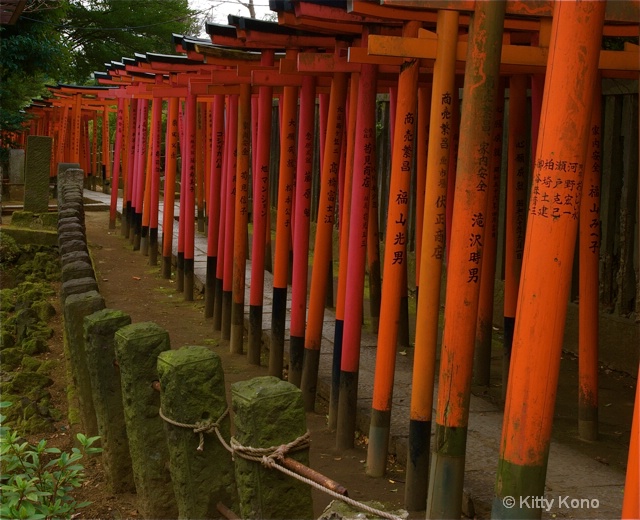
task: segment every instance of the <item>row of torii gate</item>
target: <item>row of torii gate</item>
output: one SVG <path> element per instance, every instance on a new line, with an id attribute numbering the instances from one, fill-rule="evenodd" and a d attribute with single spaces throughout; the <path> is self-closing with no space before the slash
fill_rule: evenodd
<path id="1" fill-rule="evenodd" d="M 109 156 L 109 112 L 118 107 L 113 159 L 104 161 L 106 180 L 124 189 L 123 230 L 148 252 L 154 266 L 161 250 L 164 275 L 170 277 L 177 156 L 182 156 L 177 267 L 177 282 L 187 301 L 194 298 L 194 234 L 206 213 L 208 242 L 205 313 L 230 341 L 231 352 L 242 353 L 248 218 L 253 222 L 248 359 L 260 363 L 266 241 L 271 227 L 268 195 L 273 97 L 279 97 L 280 139 L 270 374 L 282 376 L 288 279 L 291 274 L 290 380 L 302 389 L 308 410 L 314 407 L 333 228 L 340 213 L 340 255 L 330 424 L 336 427 L 338 448 L 353 446 L 365 270 L 377 253 L 377 214 L 376 173 L 376 94 L 391 93 L 392 148 L 379 329 L 367 466 L 369 475 L 383 476 L 387 457 L 400 305 L 406 286 L 409 197 L 415 197 L 418 299 L 405 505 L 435 518 L 460 518 L 472 370 L 488 372 L 501 157 L 508 154 L 506 206 L 505 313 L 514 330 L 505 330 L 512 347 L 493 515 L 500 518 L 540 516 L 540 509 L 504 508 L 502 497 L 543 496 L 574 247 L 579 234 L 580 276 L 580 435 L 597 436 L 597 378 L 600 128 L 600 78 L 609 77 L 638 79 L 639 46 L 626 43 L 623 51 L 601 50 L 602 37 L 638 36 L 639 2 L 463 1 L 397 0 L 332 2 L 274 1 L 279 24 L 232 17 L 229 25 L 207 24 L 210 40 L 174 35 L 178 55 L 140 54 L 108 64 L 106 72 L 94 74 L 101 87 L 51 86 L 51 99 L 32 104 L 32 133 L 55 136 L 56 162 L 81 162 L 87 171 L 98 171 L 87 152 L 99 148 L 95 121 L 92 145 L 88 142 L 88 120 L 102 118 L 102 157 Z M 307 280 L 316 101 L 320 100 L 320 189 L 311 281 Z M 638 400 L 637 396 L 622 516 L 639 518 L 638 441 Z M 442 263 L 447 252 L 445 323 L 442 340 L 434 445 L 430 446 Z M 158 244 L 158 211 L 161 171 L 164 175 L 163 237 Z M 509 129 L 503 129 L 504 87 L 509 86 Z M 531 143 L 525 121 L 528 88 L 531 94 Z M 117 189 L 112 189 L 111 224 L 115 228 Z M 166 120 L 165 163 L 161 165 L 163 116 Z M 415 167 L 418 189 L 411 193 L 411 174 Z M 532 178 L 524 151 L 532 149 Z M 502 150 L 502 132 L 508 131 L 508 150 Z M 293 252 L 292 273 L 288 273 L 290 248 Z"/>

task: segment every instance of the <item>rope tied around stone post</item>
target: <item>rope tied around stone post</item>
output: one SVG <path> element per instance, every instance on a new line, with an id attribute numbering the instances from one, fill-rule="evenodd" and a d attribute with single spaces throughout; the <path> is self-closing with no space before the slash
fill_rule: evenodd
<path id="1" fill-rule="evenodd" d="M 227 416 L 229 412 L 228 406 L 221 415 L 214 423 L 209 420 L 199 421 L 194 424 L 180 423 L 182 422 L 175 421 L 165 416 L 160 407 L 159 412 L 160 417 L 166 422 L 172 425 L 194 430 L 192 431 L 199 435 L 199 444 L 196 451 L 202 452 L 204 449 L 204 434 L 218 433 L 219 425 L 222 420 Z M 224 443 L 225 447 L 229 450 L 229 447 Z"/>
<path id="2" fill-rule="evenodd" d="M 287 453 L 308 449 L 310 445 L 310 431 L 286 444 L 264 448 L 256 448 L 243 446 L 232 436 L 228 444 L 220 432 L 219 424 L 229 413 L 228 406 L 220 417 L 214 423 L 208 420 L 190 424 L 178 422 L 166 417 L 160 407 L 159 415 L 166 422 L 175 426 L 190 429 L 201 437 L 197 451 L 204 451 L 204 433 L 215 433 L 222 445 L 231 453 L 232 457 L 236 455 L 247 460 L 258 462 L 268 468 L 277 470 L 281 472 L 352 506 L 377 516 L 391 520 L 403 520 L 401 517 L 372 507 L 326 488 L 316 482 L 298 474 L 277 463 L 285 458 Z"/>

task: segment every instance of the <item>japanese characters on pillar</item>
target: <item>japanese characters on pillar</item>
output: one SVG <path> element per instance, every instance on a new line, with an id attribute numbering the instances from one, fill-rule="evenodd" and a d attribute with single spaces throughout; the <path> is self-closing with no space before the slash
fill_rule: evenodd
<path id="1" fill-rule="evenodd" d="M 552 223 L 565 219 L 578 220 L 580 200 L 582 189 L 582 178 L 584 171 L 584 163 L 577 161 L 572 161 L 562 157 L 554 157 L 554 153 L 545 157 L 541 156 L 537 157 L 534 164 L 533 185 L 529 211 L 531 215 L 547 219 Z"/>
<path id="2" fill-rule="evenodd" d="M 586 205 L 589 215 L 589 219 L 590 237 L 588 247 L 592 254 L 598 256 L 600 249 L 601 233 L 600 216 L 600 186 L 599 179 L 601 168 L 601 129 L 599 125 L 595 125 L 591 127 L 589 148 L 591 152 L 590 162 L 591 168 L 591 172 L 585 172 L 585 179 L 597 179 L 582 187 L 582 204 Z"/>
<path id="3" fill-rule="evenodd" d="M 327 204 L 323 207 L 319 207 L 319 217 L 324 224 L 335 224 L 335 205 L 337 192 L 339 165 L 339 160 L 342 144 L 342 139 L 337 135 L 343 132 L 345 120 L 345 111 L 343 106 L 338 107 L 336 126 L 336 135 L 333 141 L 327 144 L 332 150 L 333 159 L 328 169 L 329 177 L 327 180 L 328 189 L 326 199 Z"/>
<path id="4" fill-rule="evenodd" d="M 393 249 L 392 251 L 393 257 L 391 265 L 402 265 L 406 259 L 407 228 L 409 209 L 409 198 L 408 191 L 403 184 L 396 192 L 394 198 L 391 202 L 395 204 L 395 212 L 392 205 L 389 209 L 389 214 L 393 214 L 395 217 L 393 221 L 396 225 L 394 230 Z M 400 170 L 405 176 L 409 177 L 411 173 L 411 164 L 413 155 L 414 141 L 414 134 L 415 114 L 413 111 L 405 113 L 403 122 L 405 127 L 402 137 L 403 141 L 402 150 L 402 162 Z M 409 184 L 409 180 L 407 180 L 407 187 Z"/>
<path id="5" fill-rule="evenodd" d="M 292 118 L 285 122 L 287 126 L 288 130 L 285 136 L 286 148 L 287 155 L 286 158 L 286 167 L 293 170 L 296 166 L 295 152 L 297 123 L 295 119 Z M 284 200 L 285 207 L 284 212 L 285 216 L 284 225 L 288 230 L 290 228 L 292 215 L 291 210 L 295 188 L 295 177 L 292 177 L 291 182 L 287 183 L 284 188 L 286 193 L 286 196 Z"/>
<path id="6" fill-rule="evenodd" d="M 249 173 L 248 166 L 250 163 L 250 138 L 251 134 L 250 121 L 245 119 L 242 124 L 241 132 L 242 138 L 240 144 L 240 155 L 246 159 L 242 163 L 237 163 L 243 165 L 242 169 L 239 173 L 239 181 L 234 174 L 233 177 L 232 182 L 236 182 L 237 194 L 233 189 L 232 193 L 236 195 L 236 200 L 240 207 L 239 211 L 242 216 L 247 216 L 248 209 L 249 189 Z"/>
<path id="7" fill-rule="evenodd" d="M 481 265 L 482 251 L 484 240 L 484 230 L 485 217 L 483 211 L 477 211 L 471 214 L 471 219 L 470 224 L 472 231 L 469 237 L 468 276 L 467 283 L 478 284 Z M 477 182 L 475 188 L 476 192 L 486 192 L 488 188 L 489 163 L 491 146 L 488 141 L 484 141 L 479 144 L 476 157 L 478 161 L 477 166 L 476 180 Z"/>
<path id="8" fill-rule="evenodd" d="M 442 122 L 439 128 L 440 133 L 439 138 L 440 157 L 439 162 L 439 176 L 438 180 L 435 204 L 436 211 L 433 223 L 434 236 L 432 258 L 439 260 L 443 260 L 446 242 L 446 200 L 448 177 L 449 149 L 451 145 L 451 133 L 452 105 L 453 99 L 451 93 L 447 91 L 440 97 L 441 113 Z"/>

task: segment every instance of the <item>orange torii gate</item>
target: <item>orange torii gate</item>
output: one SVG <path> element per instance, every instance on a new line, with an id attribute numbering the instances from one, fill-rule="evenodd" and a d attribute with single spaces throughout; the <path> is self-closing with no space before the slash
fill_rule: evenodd
<path id="1" fill-rule="evenodd" d="M 440 380 L 440 389 L 439 416 L 436 431 L 436 458 L 432 462 L 428 517 L 441 517 L 456 516 L 459 512 L 460 502 L 458 493 L 462 492 L 462 478 L 464 466 L 464 427 L 466 423 L 464 399 L 468 399 L 468 387 L 470 375 L 470 360 L 469 355 L 465 355 L 448 372 L 444 363 L 441 367 Z M 428 59 L 433 58 L 436 50 L 439 46 L 430 47 L 431 38 L 424 33 L 421 40 L 394 39 L 386 37 L 375 37 L 370 40 L 369 49 L 370 53 L 386 55 L 413 56 Z M 602 75 L 621 77 L 637 77 L 638 63 L 637 47 L 628 46 L 624 52 L 600 51 L 600 67 Z M 510 70 L 516 72 L 520 67 L 520 70 L 544 66 L 546 62 L 546 54 L 541 46 L 539 53 L 536 48 L 507 46 L 503 45 L 501 51 L 502 59 L 501 72 L 506 73 Z M 454 341 L 455 345 L 474 347 L 471 335 L 475 330 L 467 328 L 469 336 L 461 340 L 461 333 L 464 328 L 463 322 L 454 322 L 452 326 L 448 327 L 455 318 L 457 310 L 451 312 L 445 310 L 445 334 L 442 357 L 448 359 L 455 355 L 460 355 L 458 347 L 450 347 L 450 354 L 445 354 L 448 347 L 447 341 Z M 454 261 L 459 250 L 454 244 L 451 253 L 452 257 L 449 264 L 447 308 L 464 308 L 452 301 L 457 293 L 453 292 L 453 284 L 451 279 Z M 456 408 L 448 399 L 443 400 L 443 396 L 452 395 L 460 396 L 462 413 L 460 422 L 454 424 Z M 446 472 L 455 475 L 454 481 L 459 483 L 446 490 L 441 487 L 442 478 Z M 451 389 L 443 392 L 443 384 L 447 384 L 446 375 L 466 373 L 458 383 L 451 382 Z M 440 2 L 434 2 L 432 6 L 446 7 L 459 10 L 464 7 L 459 2 L 448 6 Z M 461 152 L 459 157 L 465 158 L 472 157 L 474 148 L 468 149 L 463 152 L 463 145 L 461 142 Z M 456 52 L 459 60 L 464 54 L 460 51 L 467 48 L 467 42 L 458 43 Z M 387 4 L 418 7 L 416 3 L 396 1 Z M 628 11 L 622 14 L 618 12 L 611 16 L 616 20 L 615 14 L 621 16 L 623 21 L 636 21 L 632 18 L 630 19 L 624 17 L 629 15 Z M 479 243 L 484 237 L 470 228 L 471 237 L 476 237 Z M 617 28 L 607 31 L 616 34 L 624 33 L 624 28 L 613 26 Z M 480 215 L 486 203 L 481 203 L 473 215 Z M 470 3 L 468 7 L 477 9 L 484 8 L 483 4 Z M 469 312 L 465 313 L 467 324 L 476 322 L 472 319 Z M 454 238 L 461 234 L 460 230 L 456 231 L 456 220 L 454 216 Z M 518 490 L 509 488 L 507 494 L 518 496 Z M 478 295 L 476 291 L 473 298 L 464 297 L 464 302 L 473 301 Z M 462 263 L 468 262 L 468 256 L 464 253 L 460 259 Z M 502 26 L 507 27 L 508 22 L 495 22 L 495 26 Z M 482 73 L 484 78 L 491 76 L 486 69 Z M 430 7 L 427 2 L 421 2 L 419 7 Z M 634 8 L 632 5 L 631 13 L 637 12 L 637 2 Z M 416 341 L 416 351 L 420 347 L 418 335 Z M 454 335 L 447 340 L 448 330 Z M 454 429 L 448 430 L 447 424 L 452 424 Z M 507 12 L 513 11 L 513 6 L 507 7 Z M 466 63 L 469 64 L 472 55 L 470 53 Z M 457 213 L 458 204 L 454 206 L 454 213 Z M 486 109 L 489 114 L 491 105 L 487 105 Z M 473 94 L 464 92 L 467 98 Z M 541 34 L 545 24 L 541 23 Z M 413 42 L 419 42 L 421 44 L 413 46 Z M 446 402 L 446 413 L 442 407 Z M 482 39 L 487 38 L 486 34 L 482 34 Z M 472 131 L 467 129 L 466 136 Z M 633 26 L 629 26 L 627 31 L 631 28 L 633 32 Z M 496 514 L 507 514 L 503 511 Z M 542 475 L 542 483 L 544 483 L 544 475 Z M 637 34 L 637 24 L 634 30 Z M 471 50 L 471 40 L 468 45 Z M 439 434 L 437 428 L 442 428 Z M 460 275 L 461 282 L 464 274 Z M 461 289 L 466 286 L 463 282 Z M 463 171 L 459 165 L 459 172 Z M 461 273 L 466 272 L 463 267 Z M 414 369 L 414 383 L 416 374 Z M 522 510 L 515 513 L 522 514 Z M 466 134 L 462 133 L 461 139 Z M 542 490 L 537 494 L 542 495 Z M 530 348 L 528 352 L 534 352 Z M 379 13 L 382 9 L 375 11 Z M 413 51 L 408 51 L 409 47 Z M 554 389 L 556 385 L 551 385 Z M 520 479 L 515 479 L 520 483 Z"/>
<path id="2" fill-rule="evenodd" d="M 355 176 L 365 181 L 367 125 L 366 112 L 353 107 L 380 87 L 395 83 L 399 67 L 419 77 L 398 89 L 395 127 L 397 134 L 392 170 L 404 171 L 411 120 L 417 114 L 420 129 L 425 122 L 426 85 L 431 82 L 429 154 L 417 161 L 426 186 L 423 208 L 419 290 L 406 498 L 408 509 L 427 507 L 427 473 L 444 234 L 452 228 L 448 259 L 447 297 L 434 456 L 431 465 L 428 517 L 459 516 L 464 468 L 470 379 L 485 288 L 493 284 L 487 266 L 491 182 L 501 117 L 494 100 L 505 90 L 498 75 L 509 76 L 511 124 L 524 106 L 528 76 L 535 73 L 534 88 L 539 88 L 548 61 L 568 66 L 553 77 L 563 92 L 551 91 L 549 78 L 542 108 L 534 109 L 533 120 L 540 118 L 540 143 L 533 159 L 534 178 L 526 245 L 522 234 L 507 243 L 510 251 L 522 247 L 522 271 L 530 273 L 521 284 L 517 266 L 510 265 L 509 304 L 504 316 L 513 326 L 513 356 L 494 516 L 538 516 L 540 511 L 504 510 L 501 499 L 506 496 L 542 495 L 561 337 L 563 296 L 569 276 L 579 209 L 581 227 L 597 216 L 598 200 L 584 192 L 582 208 L 574 191 L 598 165 L 587 162 L 584 135 L 576 131 L 566 142 L 558 138 L 569 96 L 579 97 L 579 108 L 572 115 L 581 130 L 600 126 L 590 102 L 597 69 L 602 77 L 638 77 L 638 47 L 628 43 L 623 51 L 600 51 L 599 36 L 638 36 L 638 2 L 593 3 L 503 2 L 385 0 L 383 6 L 360 0 L 350 0 L 348 10 L 310 2 L 290 2 L 291 11 L 279 10 L 279 23 L 313 33 L 315 52 L 299 52 L 299 33 L 232 17 L 235 26 L 211 26 L 211 43 L 180 36 L 176 48 L 188 56 L 172 58 L 171 68 L 149 54 L 123 60 L 109 81 L 137 100 L 171 98 L 171 135 L 177 138 L 179 98 L 187 100 L 182 152 L 193 187 L 205 197 L 212 253 L 230 255 L 224 263 L 216 259 L 212 314 L 224 307 L 224 279 L 217 274 L 234 263 L 233 289 L 228 285 L 227 312 L 232 349 L 241 353 L 248 199 L 250 152 L 250 97 L 264 87 L 282 91 L 282 123 L 292 121 L 293 88 L 307 88 L 299 119 L 297 179 L 303 186 L 289 202 L 279 194 L 276 247 L 277 307 L 286 301 L 286 240 L 304 245 L 304 203 L 312 147 L 301 129 L 310 127 L 314 83 L 332 91 L 322 177 L 321 201 L 309 306 L 309 328 L 297 326 L 295 338 L 304 337 L 305 357 L 289 374 L 303 389 L 308 408 L 313 409 L 327 276 L 337 197 L 339 202 L 341 233 L 339 281 L 350 287 L 341 301 L 344 345 L 352 347 L 334 370 L 356 387 L 362 289 L 358 285 L 363 260 L 361 236 L 347 230 L 358 221 L 358 230 L 366 229 L 364 213 L 369 195 Z M 392 179 L 394 203 L 386 234 L 386 281 L 375 387 L 367 471 L 372 475 L 383 475 L 390 424 L 399 289 L 399 261 L 406 236 L 404 219 L 405 185 Z M 581 435 L 589 436 L 597 426 L 597 379 L 596 330 L 582 325 L 579 336 L 589 338 L 580 359 L 592 359 L 581 380 Z M 465 78 L 453 222 L 444 223 L 453 198 L 447 182 L 452 161 L 456 75 Z M 181 189 L 181 268 L 187 279 L 194 274 L 188 252 L 195 228 L 195 196 Z M 136 195 L 147 208 L 156 188 L 142 165 L 149 151 L 141 140 L 130 156 L 138 161 Z M 304 321 L 308 247 L 293 248 L 305 262 L 294 270 L 294 293 L 304 286 L 296 312 Z M 593 226 L 581 230 L 581 265 L 593 265 Z M 624 513 L 633 517 L 637 472 L 637 462 L 630 465 Z M 514 196 L 512 177 L 527 165 L 516 149 L 510 148 L 508 195 Z M 272 63 L 258 63 L 268 38 L 274 38 L 269 50 L 287 50 Z M 586 284 L 596 276 L 592 266 L 582 285 L 581 309 L 594 306 Z M 352 427 L 339 422 L 338 445 L 348 446 L 353 439 Z M 559 325 L 545 332 L 534 326 L 538 310 Z M 510 147 L 526 138 L 526 128 L 508 125 Z M 199 131 L 196 117 L 198 102 L 203 113 L 213 109 L 212 121 Z M 65 135 L 77 125 L 77 110 L 59 120 Z M 267 222 L 258 225 L 257 256 L 264 255 Z M 584 63 L 574 63 L 573 46 L 586 37 Z M 280 176 L 284 196 L 293 165 L 281 163 Z M 522 396 L 536 393 L 547 405 L 535 411 Z M 253 271 L 250 307 L 261 305 L 262 288 L 258 282 L 253 295 Z M 519 213 L 507 222 L 508 234 L 524 227 Z M 220 121 L 226 97 L 227 137 L 219 141 L 212 136 L 225 132 Z M 552 199 L 570 200 L 573 213 L 565 215 Z M 343 416 L 355 417 L 352 396 L 344 400 Z M 136 128 L 134 111 L 146 122 L 143 105 L 131 109 L 130 128 Z M 275 349 L 272 374 L 282 374 L 279 349 Z M 365 46 L 355 40 L 378 24 L 381 34 L 368 34 Z M 540 435 L 531 430 L 529 414 L 545 427 Z M 545 293 L 545 276 L 554 275 L 554 294 Z M 266 129 L 252 148 L 264 150 Z M 411 25 L 415 34 L 399 36 L 402 25 Z M 254 216 L 264 208 L 264 199 L 254 200 Z M 295 272 L 305 269 L 304 283 L 296 284 Z M 185 299 L 193 292 L 192 278 L 185 283 Z M 343 145 L 345 128 L 357 139 Z M 122 141 L 127 131 L 123 95 Z M 264 112 L 273 95 L 263 95 L 261 107 Z M 265 166 L 264 156 L 254 166 L 254 175 Z M 544 356 L 527 346 L 542 343 Z M 289 145 L 280 157 L 292 162 Z M 351 41 L 335 45 L 336 33 Z M 209 161 L 194 153 L 208 148 Z M 290 357 L 293 366 L 297 345 L 292 341 Z M 200 177 L 203 162 L 211 165 L 208 173 Z M 549 389 L 538 388 L 542 379 L 550 380 Z M 561 262 L 550 263 L 552 247 Z M 633 439 L 630 458 L 637 453 L 637 439 Z M 420 153 L 427 147 L 422 140 L 414 147 Z M 577 76 L 588 78 L 583 84 L 571 83 Z M 419 95 L 424 105 L 411 111 Z M 254 309 L 252 334 L 258 332 Z M 281 146 L 290 137 L 282 131 Z M 571 237 L 561 244 L 560 235 Z M 222 290 L 218 300 L 217 279 Z"/>

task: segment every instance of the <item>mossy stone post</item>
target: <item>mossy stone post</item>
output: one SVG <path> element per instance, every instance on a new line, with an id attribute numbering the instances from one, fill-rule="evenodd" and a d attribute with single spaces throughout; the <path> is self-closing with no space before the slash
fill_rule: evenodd
<path id="1" fill-rule="evenodd" d="M 102 458 L 109 489 L 115 493 L 131 492 L 135 490 L 130 452 L 124 416 L 120 373 L 116 365 L 115 346 L 115 335 L 118 330 L 132 323 L 130 316 L 122 311 L 109 309 L 102 309 L 84 318 L 84 334 L 87 363 L 93 394 L 93 400 L 96 413 L 99 433 L 103 450 Z"/>
<path id="2" fill-rule="evenodd" d="M 170 349 L 170 342 L 168 332 L 153 322 L 144 322 L 126 326 L 118 330 L 115 335 L 116 355 L 120 370 L 125 419 L 139 508 L 142 517 L 156 519 L 176 519 L 178 512 L 170 476 L 168 447 L 162 420 L 159 415 L 160 395 L 153 387 L 153 383 L 158 380 L 157 361 L 159 354 Z"/>
<path id="3" fill-rule="evenodd" d="M 104 298 L 95 290 L 68 295 L 64 300 L 65 349 L 71 362 L 71 371 L 76 392 L 80 407 L 80 414 L 84 433 L 89 436 L 98 436 L 98 426 L 92 393 L 91 383 L 88 371 L 84 338 L 84 318 L 97 311 L 105 308 Z"/>
<path id="4" fill-rule="evenodd" d="M 232 384 L 232 401 L 236 440 L 243 446 L 257 448 L 267 448 L 290 443 L 307 432 L 304 404 L 301 391 L 292 384 L 272 376 L 266 376 Z M 282 519 L 287 518 L 313 518 L 311 490 L 307 485 L 274 469 L 265 468 L 262 464 L 235 456 L 235 471 L 242 518 Z M 306 465 L 310 464 L 308 450 L 302 450 L 285 455 Z"/>
<path id="5" fill-rule="evenodd" d="M 25 165 L 25 189 L 24 210 L 36 213 L 46 213 L 48 210 L 50 169 L 53 140 L 51 137 L 41 136 L 27 136 L 26 160 Z"/>
<path id="6" fill-rule="evenodd" d="M 233 462 L 231 455 L 219 441 L 215 433 L 204 434 L 202 450 L 198 450 L 200 438 L 192 429 L 177 426 L 165 422 L 170 458 L 171 477 L 181 519 L 208 518 L 219 518 L 216 503 L 221 502 L 231 508 L 237 503 Z M 157 365 L 161 388 L 161 407 L 166 418 L 185 424 L 193 424 L 206 421 L 217 422 L 227 408 L 223 370 L 219 355 L 202 346 L 191 346 L 160 353 Z M 228 440 L 230 435 L 230 419 L 228 415 L 219 423 L 222 436 Z"/>

